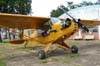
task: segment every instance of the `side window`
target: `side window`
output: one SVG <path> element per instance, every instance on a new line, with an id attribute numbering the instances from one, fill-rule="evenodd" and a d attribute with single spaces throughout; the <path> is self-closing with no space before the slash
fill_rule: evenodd
<path id="1" fill-rule="evenodd" d="M 47 30 L 51 28 L 51 24 L 50 23 L 52 22 L 49 21 L 45 23 L 44 23 L 41 28 L 43 30 Z"/>
<path id="2" fill-rule="evenodd" d="M 58 18 L 56 18 L 52 17 L 50 21 L 51 22 L 51 26 L 52 25 L 58 22 L 60 22 L 62 21 Z"/>

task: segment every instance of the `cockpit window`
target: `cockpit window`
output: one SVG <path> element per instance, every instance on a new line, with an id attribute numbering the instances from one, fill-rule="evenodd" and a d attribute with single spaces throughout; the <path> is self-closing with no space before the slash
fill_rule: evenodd
<path id="1" fill-rule="evenodd" d="M 52 17 L 51 19 L 51 23 L 52 25 L 58 22 L 60 22 L 62 21 L 58 18 L 56 18 Z"/>

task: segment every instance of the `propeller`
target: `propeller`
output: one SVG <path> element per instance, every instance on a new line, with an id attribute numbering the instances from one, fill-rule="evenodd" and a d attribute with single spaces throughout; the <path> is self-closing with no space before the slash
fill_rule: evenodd
<path id="1" fill-rule="evenodd" d="M 67 14 L 66 10 L 63 9 L 65 8 L 59 7 L 62 11 L 64 11 L 65 14 L 72 18 L 74 22 L 78 24 L 78 28 L 79 27 L 88 32 L 89 32 L 89 30 L 86 26 L 82 24 L 80 19 L 77 19 L 77 20 L 68 13 Z"/>

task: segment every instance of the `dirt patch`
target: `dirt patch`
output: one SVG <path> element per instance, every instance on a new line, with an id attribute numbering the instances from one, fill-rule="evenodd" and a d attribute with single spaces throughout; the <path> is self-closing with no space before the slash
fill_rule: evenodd
<path id="1" fill-rule="evenodd" d="M 30 49 L 26 50 L 28 49 L 22 50 L 24 49 L 18 49 L 17 51 L 13 49 L 13 53 L 11 48 L 10 50 L 9 48 L 9 53 L 5 53 L 5 54 L 9 54 L 5 57 L 7 66 L 99 66 L 100 64 L 100 44 L 96 42 L 95 43 L 91 42 L 92 43 L 86 44 L 88 43 L 87 41 L 83 43 L 82 42 L 78 43 L 80 42 L 76 42 L 79 44 L 77 45 L 79 48 L 79 53 L 77 54 L 73 54 L 68 50 L 69 51 L 65 51 L 61 49 L 57 49 L 57 50 L 53 52 L 48 55 L 47 59 L 42 60 L 38 59 L 37 52 L 37 50 L 28 50 Z"/>
<path id="2" fill-rule="evenodd" d="M 63 50 L 58 50 L 52 53 L 47 59 L 43 60 L 40 60 L 36 57 L 38 56 L 33 56 L 32 54 L 28 54 L 22 55 L 21 56 L 9 59 L 9 61 L 7 63 L 8 66 L 96 66 L 100 65 L 100 45 L 98 44 L 94 44 L 96 45 L 91 46 L 93 45 L 89 45 L 87 48 L 84 44 L 83 49 L 81 45 L 80 47 L 81 47 L 79 51 L 79 54 L 78 55 L 74 55 L 69 52 L 70 51 L 64 51 L 63 53 Z"/>

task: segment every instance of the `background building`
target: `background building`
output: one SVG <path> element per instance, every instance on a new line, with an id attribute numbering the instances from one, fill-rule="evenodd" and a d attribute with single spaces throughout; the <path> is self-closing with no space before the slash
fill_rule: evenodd
<path id="1" fill-rule="evenodd" d="M 100 0 L 97 1 L 100 3 Z"/>
<path id="2" fill-rule="evenodd" d="M 100 5 L 88 5 L 90 6 L 85 6 L 76 8 L 69 11 L 68 13 L 73 16 L 73 17 L 79 19 L 77 18 L 84 19 L 91 19 L 89 20 L 93 19 L 100 20 Z M 58 18 L 64 18 L 69 17 L 69 15 L 68 17 L 65 13 L 63 14 Z"/>

